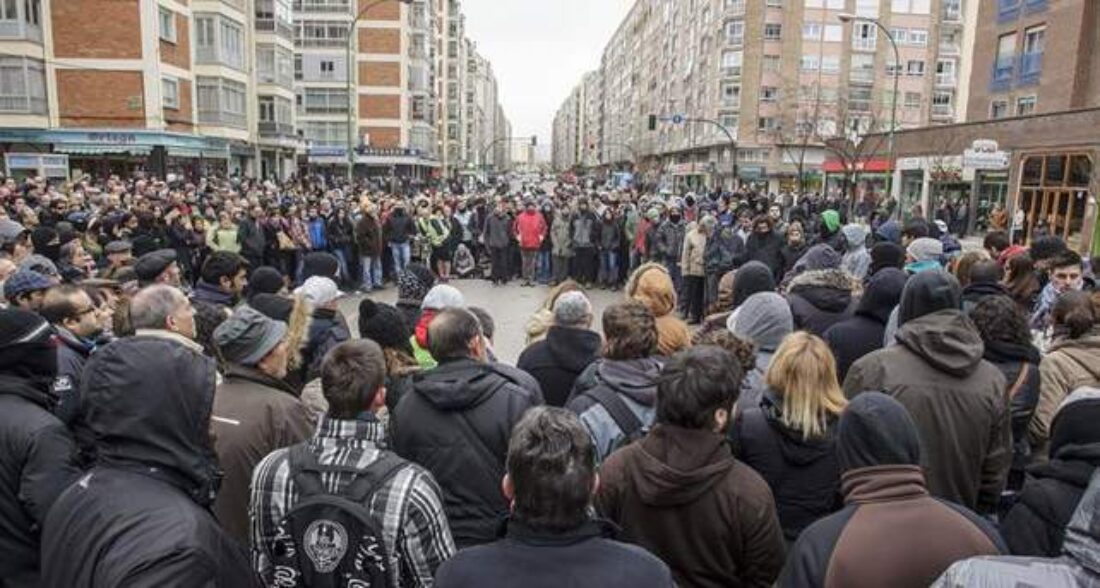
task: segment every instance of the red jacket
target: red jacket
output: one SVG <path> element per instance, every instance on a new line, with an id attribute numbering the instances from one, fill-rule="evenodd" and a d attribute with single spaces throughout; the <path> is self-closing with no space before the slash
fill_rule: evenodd
<path id="1" fill-rule="evenodd" d="M 539 212 L 529 211 L 525 211 L 517 216 L 513 229 L 518 238 L 521 249 L 539 249 L 544 238 L 547 232 L 547 226 L 544 217 Z"/>

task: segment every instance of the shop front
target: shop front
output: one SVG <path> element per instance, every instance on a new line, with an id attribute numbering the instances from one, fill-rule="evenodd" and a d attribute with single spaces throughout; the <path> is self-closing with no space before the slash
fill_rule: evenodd
<path id="1" fill-rule="evenodd" d="M 14 178 L 17 182 L 21 182 L 28 178 L 40 177 L 65 180 L 69 178 L 69 158 L 66 154 L 17 153 L 4 153 L 4 171 L 7 176 Z"/>
<path id="2" fill-rule="evenodd" d="M 994 227 L 991 218 L 1003 218 L 1003 214 L 992 214 L 1008 207 L 1006 202 L 1010 154 L 1000 150 L 996 142 L 980 139 L 960 155 L 939 155 L 916 157 L 899 157 L 896 166 L 895 185 L 903 222 L 916 216 L 944 220 L 955 235 L 966 235 L 976 232 L 983 233 L 994 228 L 1004 229 L 1008 227 Z"/>
<path id="3" fill-rule="evenodd" d="M 886 157 L 871 157 L 858 160 L 845 160 L 835 157 L 828 157 L 822 165 L 825 191 L 829 194 L 854 196 L 856 200 L 866 200 L 877 202 L 886 192 L 892 167 L 890 159 Z"/>
<path id="4" fill-rule="evenodd" d="M 1096 210 L 1093 191 L 1095 150 L 1067 151 L 1025 153 L 1020 158 L 1020 178 L 1014 206 L 1016 211 L 1011 228 L 1014 238 L 1027 243 L 1041 235 L 1055 235 L 1061 237 L 1074 249 L 1094 254 L 1100 250 L 1100 236 L 1094 231 Z M 1086 239 L 1086 229 L 1093 234 L 1091 239 Z"/>

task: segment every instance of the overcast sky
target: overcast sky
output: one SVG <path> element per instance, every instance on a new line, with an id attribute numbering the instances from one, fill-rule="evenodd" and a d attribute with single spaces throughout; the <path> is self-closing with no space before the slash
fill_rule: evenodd
<path id="1" fill-rule="evenodd" d="M 550 145 L 553 118 L 558 108 L 584 73 L 597 67 L 604 47 L 635 0 L 463 0 L 463 9 L 466 16 L 467 36 L 477 44 L 478 51 L 489 59 L 500 85 L 502 105 L 513 126 L 513 136 L 538 135 L 540 146 Z"/>

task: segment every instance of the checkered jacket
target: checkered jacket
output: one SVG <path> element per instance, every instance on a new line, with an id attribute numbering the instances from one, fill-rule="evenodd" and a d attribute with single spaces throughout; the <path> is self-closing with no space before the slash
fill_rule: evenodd
<path id="1" fill-rule="evenodd" d="M 376 490 L 369 500 L 368 510 L 382 525 L 383 539 L 391 558 L 391 569 L 396 570 L 394 587 L 431 586 L 436 569 L 456 551 L 440 497 L 441 492 L 431 474 L 416 464 L 410 463 Z M 279 523 L 300 498 L 290 474 L 288 448 L 274 451 L 263 459 L 253 472 L 250 506 L 252 560 L 254 566 L 266 585 L 273 585 L 271 551 Z M 364 469 L 378 459 L 385 434 L 385 424 L 374 420 L 341 420 L 324 417 L 309 446 L 321 465 L 353 466 Z M 322 474 L 322 482 L 330 493 L 342 490 L 353 479 L 349 473 L 331 472 Z"/>

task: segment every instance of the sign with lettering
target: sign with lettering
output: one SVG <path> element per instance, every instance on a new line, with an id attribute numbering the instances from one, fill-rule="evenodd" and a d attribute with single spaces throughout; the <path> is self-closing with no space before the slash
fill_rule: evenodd
<path id="1" fill-rule="evenodd" d="M 978 170 L 1003 170 L 1009 167 L 1011 159 L 1009 152 L 1000 150 L 999 145 L 995 140 L 979 140 L 974 141 L 969 149 L 964 150 L 962 165 L 965 169 Z"/>

